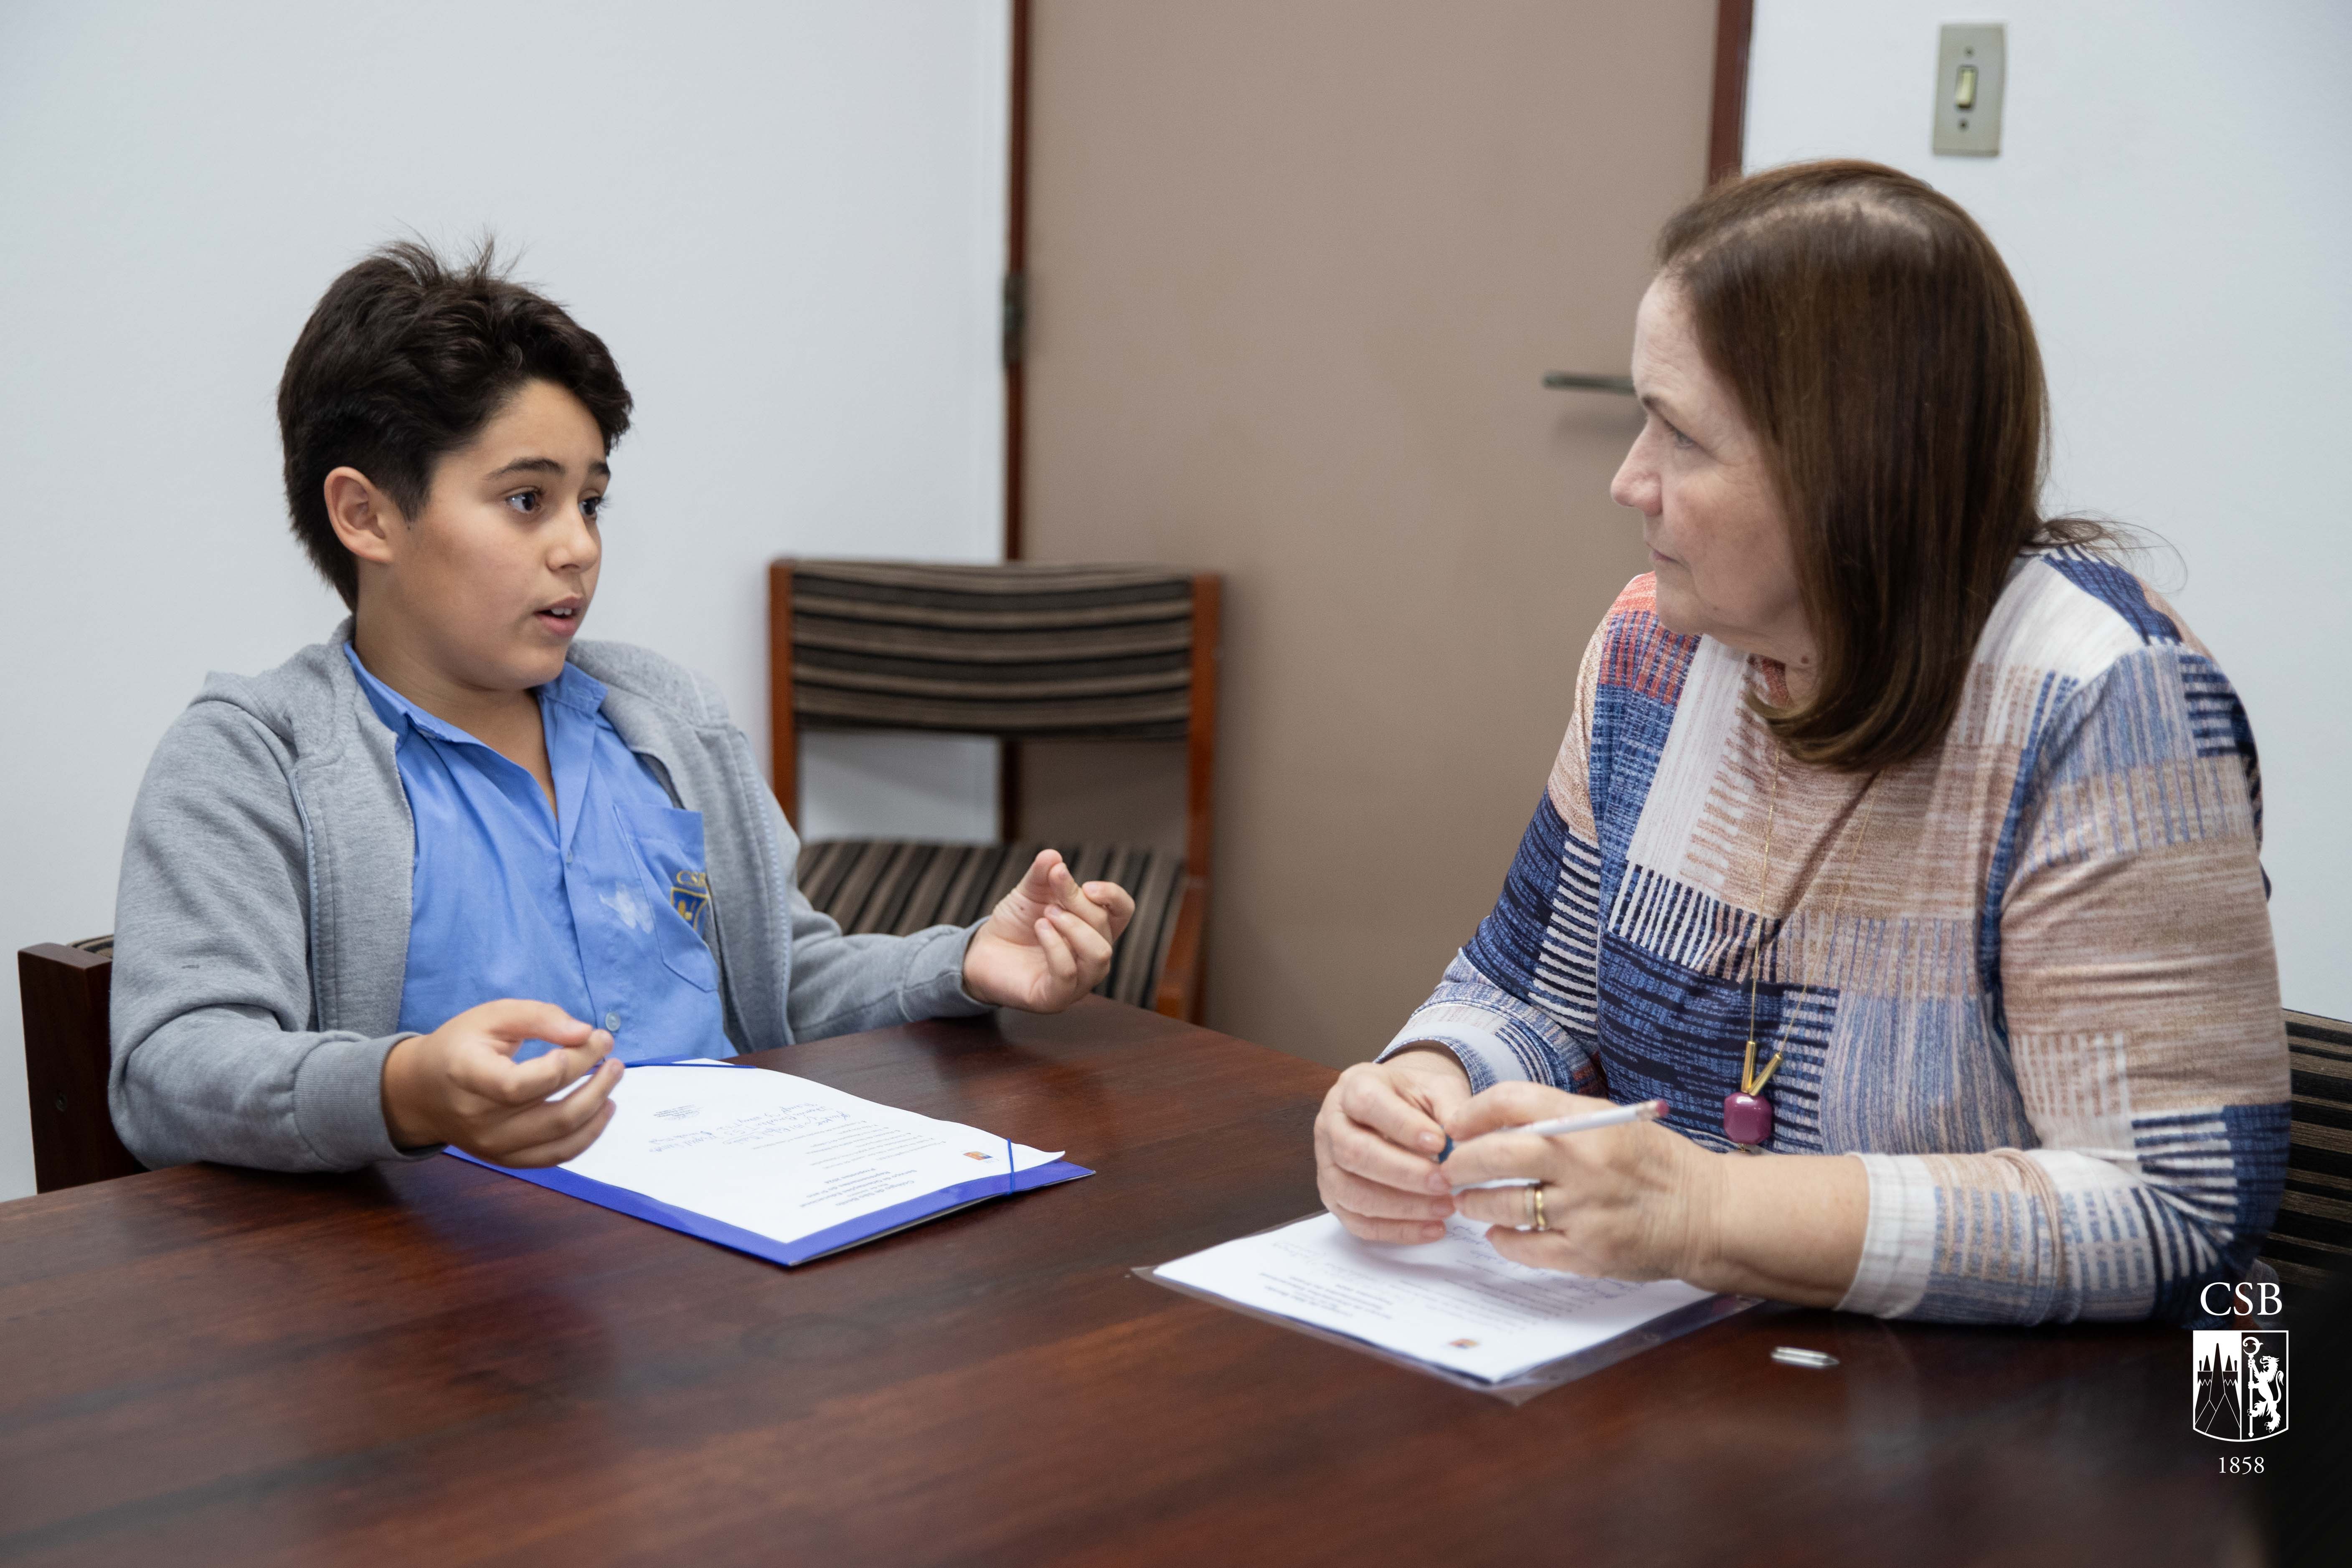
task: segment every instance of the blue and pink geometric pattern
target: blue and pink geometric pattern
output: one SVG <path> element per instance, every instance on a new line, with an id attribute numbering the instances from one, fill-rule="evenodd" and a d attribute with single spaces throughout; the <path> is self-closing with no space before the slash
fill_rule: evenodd
<path id="1" fill-rule="evenodd" d="M 2173 612 L 2126 570 L 2067 549 L 2021 558 L 1981 637 L 1951 731 L 1932 753 L 1868 779 L 1786 760 L 1746 700 L 1779 672 L 1715 642 L 1664 630 L 1647 575 L 1630 584 L 1586 649 L 1573 723 L 1495 906 L 1391 1047 L 1432 1039 L 1451 1047 L 1478 1088 L 1521 1079 L 1621 1100 L 1664 1099 L 1675 1131 L 1722 1151 L 1721 1100 L 1737 1088 L 1744 1041 L 1784 1057 L 1771 1085 L 1774 1153 L 1858 1156 L 1871 1176 L 1871 1213 L 1862 1264 L 1843 1306 L 1884 1315 L 2008 1322 L 2192 1316 L 2203 1283 L 2242 1274 L 2279 1204 L 2287 1138 L 2287 1064 L 2261 868 L 2259 767 L 2244 710 L 2225 677 Z"/>

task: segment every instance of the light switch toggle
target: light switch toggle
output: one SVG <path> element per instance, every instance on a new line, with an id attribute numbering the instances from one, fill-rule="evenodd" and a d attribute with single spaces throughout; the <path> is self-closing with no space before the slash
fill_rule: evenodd
<path id="1" fill-rule="evenodd" d="M 1996 24 L 1947 24 L 1940 28 L 1933 95 L 1933 152 L 1938 154 L 1996 156 L 2000 151 L 2006 69 L 2005 26 Z"/>

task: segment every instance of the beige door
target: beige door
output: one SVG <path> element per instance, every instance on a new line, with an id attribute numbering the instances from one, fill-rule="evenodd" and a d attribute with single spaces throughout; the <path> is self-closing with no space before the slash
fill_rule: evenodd
<path id="1" fill-rule="evenodd" d="M 1032 0 L 1024 553 L 1038 561 L 1150 560 L 1228 574 L 1208 1021 L 1215 1027 L 1339 1065 L 1383 1045 L 1491 906 L 1568 721 L 1580 652 L 1612 596 L 1643 564 L 1636 517 L 1611 503 L 1607 484 L 1637 424 L 1629 399 L 1542 388 L 1547 370 L 1623 374 L 1655 229 L 1704 180 L 1716 5 L 1709 0 Z M 1052 797 L 1037 789 L 1029 826 L 1054 830 Z"/>

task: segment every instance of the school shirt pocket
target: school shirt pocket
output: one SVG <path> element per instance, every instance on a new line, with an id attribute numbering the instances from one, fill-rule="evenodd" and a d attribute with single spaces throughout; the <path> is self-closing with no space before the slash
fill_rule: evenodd
<path id="1" fill-rule="evenodd" d="M 668 909 L 671 918 L 656 920 L 656 943 L 666 965 L 680 978 L 707 992 L 717 989 L 717 964 L 706 940 L 711 921 L 703 821 L 700 812 L 668 806 L 624 802 L 614 805 L 623 835 L 631 846 L 658 902 Z"/>

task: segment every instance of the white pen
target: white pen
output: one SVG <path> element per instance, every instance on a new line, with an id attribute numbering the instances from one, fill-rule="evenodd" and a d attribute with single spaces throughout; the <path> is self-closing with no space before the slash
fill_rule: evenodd
<path id="1" fill-rule="evenodd" d="M 1612 1107 L 1604 1110 L 1493 1130 L 1481 1138 L 1509 1132 L 1527 1133 L 1547 1136 L 1571 1133 L 1636 1121 L 1652 1121 L 1663 1119 L 1668 1112 L 1667 1103 L 1662 1100 L 1652 1100 Z M 1449 1137 L 1437 1160 L 1442 1163 L 1459 1146 Z"/>

